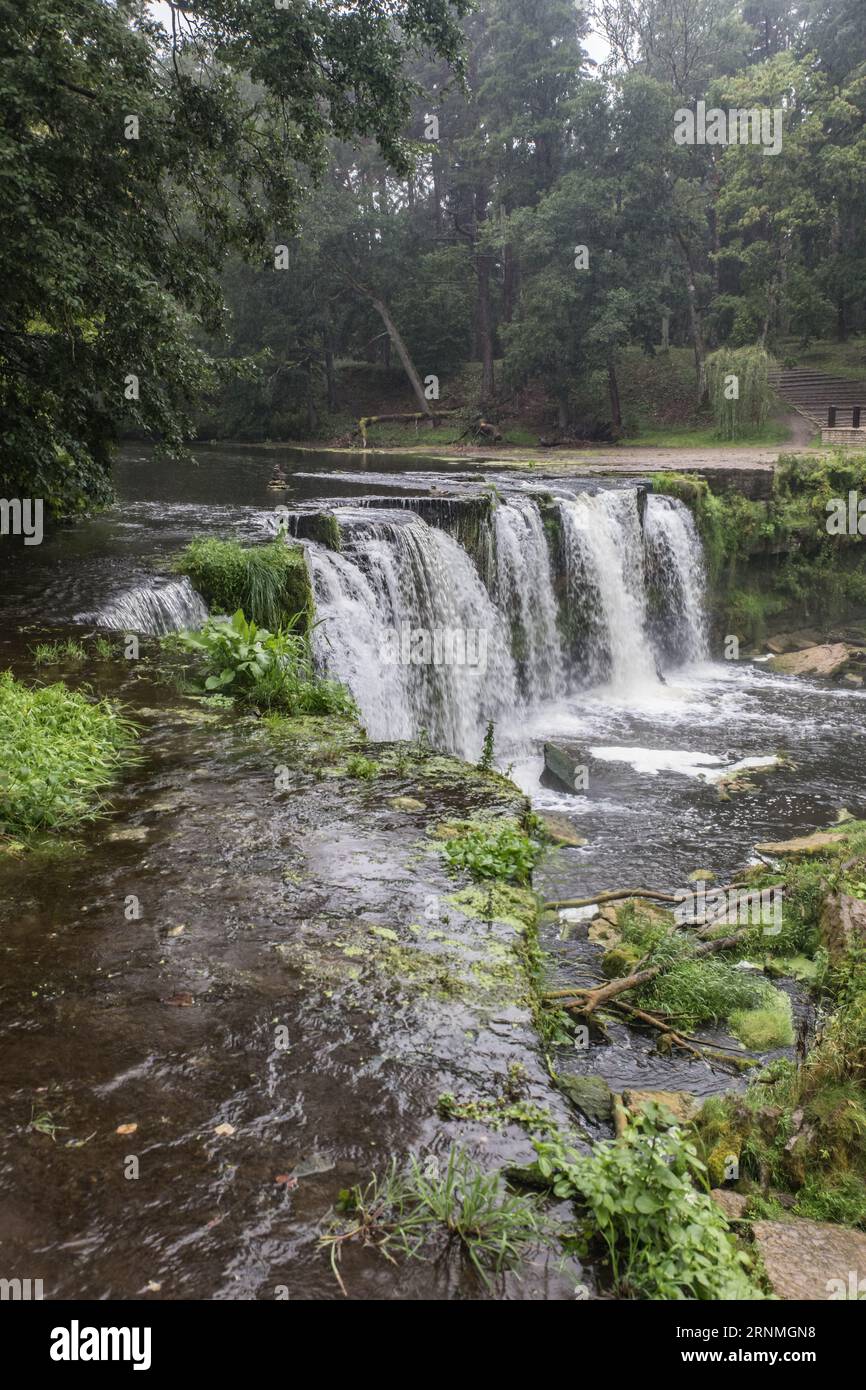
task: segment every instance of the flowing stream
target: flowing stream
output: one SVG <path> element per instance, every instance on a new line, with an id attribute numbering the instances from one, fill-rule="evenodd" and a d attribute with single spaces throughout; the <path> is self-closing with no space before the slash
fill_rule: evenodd
<path id="1" fill-rule="evenodd" d="M 62 676 L 36 664 L 32 646 L 46 637 L 141 632 L 147 663 L 90 660 L 82 679 L 123 700 L 142 724 L 142 759 L 112 792 L 112 815 L 83 831 L 76 854 L 47 861 L 7 861 L 0 882 L 0 1015 L 6 1087 L 0 1102 L 0 1246 L 12 1267 L 46 1280 L 47 1297 L 275 1298 L 341 1296 L 315 1239 L 335 1194 L 403 1153 L 442 1146 L 434 1098 L 442 1087 L 484 1089 L 519 1060 L 540 1104 L 552 1094 L 528 1017 L 504 1008 L 482 1019 L 437 983 L 433 996 L 413 996 L 364 966 L 366 942 L 417 941 L 454 888 L 446 869 L 424 849 L 425 821 L 486 810 L 446 779 L 418 787 L 410 769 L 384 786 L 323 775 L 314 748 L 276 753 L 262 728 L 188 699 L 161 680 L 156 636 L 203 620 L 202 598 L 172 570 L 172 557 L 194 534 L 266 541 L 282 520 L 304 541 L 318 605 L 317 660 L 351 687 L 372 740 L 420 739 L 475 760 L 492 720 L 496 759 L 540 809 L 565 817 L 585 843 L 547 854 L 534 880 L 545 898 L 583 896 L 638 883 L 675 892 L 700 867 L 728 882 L 759 840 L 786 837 L 832 821 L 841 807 L 863 816 L 862 756 L 866 698 L 861 691 L 774 675 L 760 662 L 709 659 L 703 555 L 689 511 L 632 480 L 547 480 L 502 466 L 443 469 L 436 461 L 354 458 L 284 452 L 290 485 L 277 497 L 266 488 L 274 456 L 258 449 L 201 449 L 195 467 L 166 464 L 132 448 L 118 462 L 119 505 L 99 518 L 54 531 L 28 552 L 0 549 L 0 663 L 33 680 Z M 541 1262 L 489 1293 L 443 1264 L 393 1268 L 369 1250 L 344 1267 L 351 1294 L 368 1297 L 573 1297 L 560 1272 Z M 587 1053 L 562 1048 L 555 1070 L 601 1074 L 613 1085 L 712 1093 L 739 1083 L 701 1061 L 666 1058 L 624 1025 Z M 592 979 L 598 958 L 579 923 L 558 919 L 543 927 L 543 942 L 563 980 Z M 525 1136 L 463 1127 L 459 1137 L 496 1165 L 525 1160 Z M 783 752 L 787 761 L 748 796 L 718 797 L 717 777 Z M 573 787 L 545 771 L 544 744 L 554 744 L 589 774 Z M 326 547 L 313 522 L 324 512 L 338 520 L 340 549 Z M 473 960 L 483 960 L 488 943 L 461 924 Z M 431 951 L 445 952 L 455 923 L 434 930 Z M 58 1124 L 53 1143 L 32 1121 L 45 1112 Z M 125 1181 L 127 1155 L 141 1158 L 141 1183 Z M 292 773 L 286 790 L 275 789 L 281 763 Z"/>

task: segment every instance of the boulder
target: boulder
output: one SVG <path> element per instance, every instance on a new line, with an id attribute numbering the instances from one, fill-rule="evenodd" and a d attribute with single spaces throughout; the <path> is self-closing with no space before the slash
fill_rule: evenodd
<path id="1" fill-rule="evenodd" d="M 756 852 L 774 857 L 802 857 L 822 854 L 828 850 L 837 849 L 844 840 L 844 832 L 819 831 L 807 836 L 796 837 L 786 841 L 760 843 L 755 846 Z"/>
<path id="2" fill-rule="evenodd" d="M 866 945 L 866 902 L 842 892 L 832 892 L 825 897 L 820 918 L 820 928 L 822 940 L 832 963 L 838 962 L 853 945 Z"/>
<path id="3" fill-rule="evenodd" d="M 580 1111 L 592 1122 L 599 1123 L 610 1119 L 612 1108 L 612 1093 L 607 1083 L 602 1077 L 594 1075 L 581 1076 L 580 1075 L 557 1075 L 557 1084 Z"/>
<path id="4" fill-rule="evenodd" d="M 574 792 L 578 789 L 578 781 L 583 779 L 578 776 L 578 770 L 585 766 L 580 761 L 578 757 L 559 745 L 551 743 L 544 743 L 544 758 L 546 770 L 564 787 L 569 791 Z"/>
<path id="5" fill-rule="evenodd" d="M 637 1114 L 648 1102 L 662 1106 L 671 1112 L 675 1119 L 681 1123 L 689 1123 L 701 1106 L 701 1102 L 691 1093 L 684 1091 L 650 1090 L 629 1089 L 622 1092 L 622 1099 L 627 1109 L 633 1114 Z"/>
<path id="6" fill-rule="evenodd" d="M 742 1194 L 727 1188 L 713 1188 L 710 1192 L 710 1196 L 722 1210 L 727 1220 L 739 1220 L 744 1219 L 745 1209 L 748 1203 L 748 1198 Z"/>
<path id="7" fill-rule="evenodd" d="M 849 663 L 849 654 L 847 646 L 841 642 L 810 647 L 801 650 L 773 656 L 768 664 L 773 670 L 785 674 L 809 676 L 830 679 L 841 675 Z"/>
<path id="8" fill-rule="evenodd" d="M 787 1221 L 757 1221 L 752 1228 L 753 1239 L 774 1292 L 780 1299 L 818 1301 L 857 1298 L 859 1271 L 866 1270 L 866 1233 L 833 1224 L 795 1218 Z M 850 1288 L 852 1271 L 854 1290 Z"/>
<path id="9" fill-rule="evenodd" d="M 567 847 L 581 847 L 588 843 L 586 839 L 576 834 L 571 824 L 565 816 L 544 812 L 538 812 L 538 818 L 542 823 L 549 839 L 555 844 Z"/>

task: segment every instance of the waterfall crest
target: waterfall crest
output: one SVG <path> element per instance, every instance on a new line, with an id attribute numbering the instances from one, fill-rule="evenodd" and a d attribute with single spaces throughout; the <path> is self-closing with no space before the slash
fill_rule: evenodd
<path id="1" fill-rule="evenodd" d="M 155 579 L 152 584 L 140 584 L 122 593 L 98 610 L 77 615 L 75 621 L 119 631 L 126 631 L 150 635 L 163 635 L 184 629 L 202 627 L 208 616 L 207 606 L 185 575 L 170 581 Z"/>
<path id="2" fill-rule="evenodd" d="M 494 503 L 488 529 L 492 553 L 459 543 L 454 506 L 430 498 L 424 508 L 376 499 L 378 506 L 338 506 L 342 550 L 306 543 L 320 622 L 314 638 L 318 662 L 352 689 L 371 738 L 411 738 L 425 728 L 432 743 L 470 757 L 477 757 L 487 720 L 508 719 L 584 687 L 603 684 L 623 695 L 658 685 L 658 669 L 701 659 L 706 653 L 703 559 L 698 535 L 688 510 L 677 499 L 643 496 L 636 487 L 552 498 L 509 496 Z M 435 635 L 462 634 L 456 657 Z"/>

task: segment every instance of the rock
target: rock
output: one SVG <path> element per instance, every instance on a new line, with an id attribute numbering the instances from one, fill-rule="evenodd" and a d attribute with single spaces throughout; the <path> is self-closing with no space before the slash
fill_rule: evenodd
<path id="1" fill-rule="evenodd" d="M 852 946 L 866 944 L 866 902 L 841 892 L 827 894 L 824 900 L 819 923 L 823 943 L 827 949 L 831 962 L 837 963 Z"/>
<path id="2" fill-rule="evenodd" d="M 617 979 L 633 974 L 642 955 L 638 948 L 629 944 L 621 943 L 614 945 L 606 951 L 602 963 L 603 974 L 609 979 Z"/>
<path id="3" fill-rule="evenodd" d="M 859 688 L 863 686 L 863 676 L 849 672 L 842 677 L 842 684 L 850 688 Z"/>
<path id="4" fill-rule="evenodd" d="M 713 1188 L 710 1192 L 710 1196 L 722 1210 L 727 1220 L 741 1220 L 744 1216 L 745 1209 L 748 1203 L 748 1198 L 742 1194 L 726 1188 Z"/>
<path id="5" fill-rule="evenodd" d="M 604 946 L 608 949 L 617 945 L 621 939 L 620 933 L 615 925 L 603 915 L 599 913 L 591 922 L 587 933 L 588 939 L 593 942 Z"/>
<path id="6" fill-rule="evenodd" d="M 407 811 L 422 811 L 426 809 L 426 803 L 410 796 L 400 796 L 390 799 L 389 804 L 395 809 Z"/>
<path id="7" fill-rule="evenodd" d="M 689 882 L 695 883 L 704 882 L 714 882 L 717 876 L 710 870 L 697 869 L 689 875 Z"/>
<path id="8" fill-rule="evenodd" d="M 798 651 L 772 657 L 769 666 L 775 671 L 787 674 L 813 676 L 823 678 L 832 678 L 842 674 L 849 663 L 849 653 L 847 648 L 842 642 L 811 647 Z"/>
<path id="9" fill-rule="evenodd" d="M 822 636 L 814 630 L 808 629 L 802 629 L 796 631 L 777 634 L 765 642 L 765 649 L 775 655 L 807 650 L 813 647 L 822 645 Z"/>
<path id="10" fill-rule="evenodd" d="M 577 835 L 566 817 L 552 813 L 539 812 L 538 816 L 550 840 L 555 844 L 567 847 L 581 847 L 588 843 L 586 839 Z"/>
<path id="11" fill-rule="evenodd" d="M 598 1123 L 610 1119 L 613 1100 L 612 1093 L 607 1083 L 602 1077 L 595 1075 L 580 1076 L 557 1074 L 557 1084 L 574 1104 L 591 1122 Z"/>
<path id="12" fill-rule="evenodd" d="M 839 847 L 844 840 L 844 832 L 819 831 L 807 836 L 796 837 L 786 841 L 772 842 L 763 842 L 755 846 L 756 852 L 776 857 L 801 857 L 821 854 L 828 850 Z"/>
<path id="13" fill-rule="evenodd" d="M 649 1102 L 665 1107 L 680 1123 L 689 1123 L 700 1108 L 701 1103 L 693 1094 L 684 1091 L 646 1090 L 629 1089 L 622 1092 L 622 1100 L 631 1114 L 636 1114 Z"/>
<path id="14" fill-rule="evenodd" d="M 866 1269 L 866 1234 L 841 1226 L 799 1218 L 788 1221 L 758 1221 L 752 1227 L 753 1239 L 774 1292 L 782 1299 L 818 1301 L 856 1297 L 858 1292 L 849 1290 L 849 1273 Z M 855 1287 L 859 1276 L 855 1273 Z"/>
<path id="15" fill-rule="evenodd" d="M 147 841 L 149 834 L 148 828 L 143 827 L 137 827 L 114 831 L 108 833 L 107 840 L 111 842 L 138 842 Z"/>
<path id="16" fill-rule="evenodd" d="M 578 770 L 583 767 L 576 757 L 560 746 L 550 743 L 544 743 L 544 760 L 547 771 L 564 787 L 571 792 L 576 792 L 578 781 L 582 780 Z"/>

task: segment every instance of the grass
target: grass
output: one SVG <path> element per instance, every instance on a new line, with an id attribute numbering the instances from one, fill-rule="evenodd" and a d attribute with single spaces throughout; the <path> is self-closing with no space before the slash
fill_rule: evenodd
<path id="1" fill-rule="evenodd" d="M 346 1292 L 338 1264 L 345 1244 L 352 1242 L 374 1247 L 393 1262 L 397 1256 L 422 1259 L 455 1248 L 470 1265 L 485 1287 L 490 1287 L 491 1275 L 516 1267 L 531 1249 L 551 1242 L 550 1232 L 536 1196 L 509 1193 L 500 1173 L 484 1173 L 462 1150 L 451 1148 L 443 1172 L 435 1160 L 423 1165 L 414 1157 L 404 1172 L 393 1161 L 383 1177 L 373 1177 L 365 1187 L 357 1186 L 341 1193 L 339 1215 L 321 1239 L 321 1245 L 329 1251 L 332 1267 L 342 1290 Z"/>
<path id="2" fill-rule="evenodd" d="M 107 701 L 93 701 L 59 683 L 34 689 L 16 681 L 9 671 L 0 675 L 0 741 L 5 753 L 0 778 L 0 833 L 23 837 L 41 830 L 58 830 L 98 814 L 102 807 L 101 790 L 114 779 L 121 767 L 133 760 L 134 725 L 120 716 Z"/>
<path id="3" fill-rule="evenodd" d="M 32 649 L 33 660 L 35 665 L 80 664 L 86 660 L 87 654 L 83 644 L 73 639 L 68 639 L 61 641 L 36 644 Z"/>
<path id="4" fill-rule="evenodd" d="M 186 575 L 214 613 L 231 614 L 240 609 L 252 621 L 261 627 L 276 630 L 293 622 L 301 633 L 307 632 L 313 623 L 313 600 L 309 577 L 302 548 L 288 544 L 281 533 L 272 543 L 247 548 L 234 540 L 199 538 L 192 541 L 176 559 L 174 569 Z"/>

